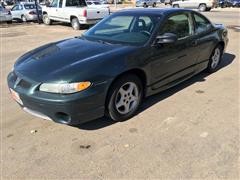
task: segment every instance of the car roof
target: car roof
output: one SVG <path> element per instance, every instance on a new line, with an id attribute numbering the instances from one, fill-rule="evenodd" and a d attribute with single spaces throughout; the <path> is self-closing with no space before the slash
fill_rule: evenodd
<path id="1" fill-rule="evenodd" d="M 130 8 L 132 9 L 127 9 L 121 10 L 116 12 L 116 14 L 123 14 L 127 13 L 132 14 L 137 13 L 135 14 L 151 15 L 157 15 L 161 14 L 162 15 L 166 15 L 179 12 L 193 12 L 193 10 L 177 8 Z"/>

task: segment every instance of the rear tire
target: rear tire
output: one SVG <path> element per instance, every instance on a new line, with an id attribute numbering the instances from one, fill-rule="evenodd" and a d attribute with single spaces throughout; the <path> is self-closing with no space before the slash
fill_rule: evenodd
<path id="1" fill-rule="evenodd" d="M 206 11 L 207 8 L 205 4 L 200 4 L 198 9 L 199 9 L 200 12 L 202 12 Z"/>
<path id="2" fill-rule="evenodd" d="M 217 70 L 222 59 L 223 52 L 223 48 L 222 45 L 217 45 L 214 49 L 210 57 L 209 64 L 208 62 L 207 72 L 212 73 L 216 71 Z"/>
<path id="3" fill-rule="evenodd" d="M 7 21 L 7 24 L 12 24 L 12 21 Z"/>
<path id="4" fill-rule="evenodd" d="M 72 28 L 75 30 L 80 30 L 80 24 L 78 18 L 73 18 L 71 21 Z"/>
<path id="5" fill-rule="evenodd" d="M 53 24 L 52 23 L 52 21 L 49 17 L 48 14 L 44 14 L 42 19 L 43 19 L 44 24 L 49 25 Z"/>
<path id="6" fill-rule="evenodd" d="M 152 7 L 156 7 L 156 3 L 154 2 L 152 6 Z"/>
<path id="7" fill-rule="evenodd" d="M 115 121 L 123 121 L 128 119 L 134 116 L 136 113 L 141 103 L 141 102 L 143 95 L 143 88 L 141 80 L 135 75 L 131 74 L 129 74 L 121 77 L 116 81 L 113 84 L 110 88 L 110 90 L 107 97 L 106 111 L 106 115 Z"/>

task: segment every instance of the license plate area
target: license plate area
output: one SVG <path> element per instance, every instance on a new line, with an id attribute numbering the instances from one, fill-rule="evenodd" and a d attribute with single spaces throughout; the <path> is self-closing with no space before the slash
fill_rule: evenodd
<path id="1" fill-rule="evenodd" d="M 21 105 L 23 105 L 23 103 L 18 93 L 12 89 L 10 87 L 10 92 L 12 97 L 15 101 Z"/>

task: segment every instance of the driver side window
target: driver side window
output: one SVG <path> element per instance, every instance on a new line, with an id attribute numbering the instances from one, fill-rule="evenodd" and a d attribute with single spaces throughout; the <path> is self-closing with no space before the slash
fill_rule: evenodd
<path id="1" fill-rule="evenodd" d="M 160 35 L 163 35 L 165 33 L 171 33 L 176 34 L 178 39 L 181 39 L 186 38 L 190 36 L 192 32 L 191 24 L 189 18 L 187 14 L 176 14 L 178 15 L 174 15 L 170 17 L 169 17 L 162 27 L 160 31 Z"/>

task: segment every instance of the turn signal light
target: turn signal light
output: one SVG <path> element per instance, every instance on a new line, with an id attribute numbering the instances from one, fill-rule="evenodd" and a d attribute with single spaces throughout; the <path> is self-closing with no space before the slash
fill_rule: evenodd
<path id="1" fill-rule="evenodd" d="M 91 84 L 91 83 L 87 81 L 88 82 L 82 82 L 78 83 L 76 89 L 78 90 L 76 91 L 81 91 L 88 88 Z"/>

